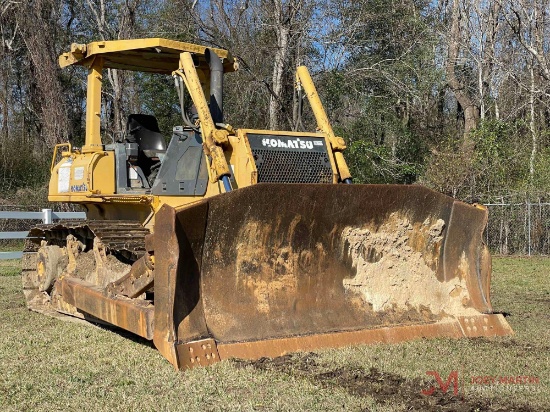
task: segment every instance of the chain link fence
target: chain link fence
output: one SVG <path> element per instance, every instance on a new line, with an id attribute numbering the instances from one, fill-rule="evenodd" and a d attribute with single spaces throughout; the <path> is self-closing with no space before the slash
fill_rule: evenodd
<path id="1" fill-rule="evenodd" d="M 489 214 L 488 224 L 484 235 L 485 241 L 488 245 L 492 253 L 507 255 L 550 255 L 550 204 L 540 199 L 536 201 L 528 200 L 521 202 L 502 202 L 486 203 Z"/>

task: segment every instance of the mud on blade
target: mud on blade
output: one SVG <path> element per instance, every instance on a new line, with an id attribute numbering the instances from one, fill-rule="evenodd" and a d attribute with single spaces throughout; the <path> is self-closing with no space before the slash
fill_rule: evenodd
<path id="1" fill-rule="evenodd" d="M 375 185 L 259 184 L 208 199 L 179 211 L 165 206 L 156 218 L 155 235 L 156 274 L 155 283 L 155 343 L 167 358 L 176 357 L 174 347 L 201 339 L 210 339 L 218 345 L 219 355 L 255 357 L 295 350 L 381 340 L 397 341 L 422 336 L 465 336 L 511 333 L 505 321 L 484 316 L 492 311 L 489 298 L 490 256 L 481 239 L 488 215 L 484 208 L 468 205 L 420 186 Z M 240 350 L 221 351 L 223 345 Z M 379 337 L 387 331 L 394 338 Z M 368 338 L 368 330 L 379 331 Z"/>

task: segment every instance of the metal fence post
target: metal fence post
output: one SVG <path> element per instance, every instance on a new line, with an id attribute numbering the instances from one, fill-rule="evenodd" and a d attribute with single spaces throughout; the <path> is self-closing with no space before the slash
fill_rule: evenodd
<path id="1" fill-rule="evenodd" d="M 531 205 L 530 201 L 527 201 L 527 211 L 528 217 L 527 215 L 528 223 L 528 256 L 531 256 Z"/>
<path id="2" fill-rule="evenodd" d="M 52 210 L 50 209 L 42 209 L 43 216 L 43 220 L 42 218 L 44 224 L 52 224 L 53 222 Z"/>

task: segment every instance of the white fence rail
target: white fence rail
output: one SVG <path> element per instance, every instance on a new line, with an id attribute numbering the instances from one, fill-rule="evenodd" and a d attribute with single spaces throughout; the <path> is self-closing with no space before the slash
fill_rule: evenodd
<path id="1" fill-rule="evenodd" d="M 54 220 L 63 219 L 85 219 L 87 215 L 83 212 L 56 212 L 49 209 L 43 209 L 39 212 L 6 211 L 0 211 L 0 219 L 36 220 L 40 220 L 45 224 L 51 224 Z M 27 237 L 28 231 L 8 231 L 6 232 L 0 232 L 0 240 L 13 239 L 23 239 Z M 22 251 L 4 252 L 0 252 L 0 260 L 7 259 L 17 259 L 22 257 Z"/>

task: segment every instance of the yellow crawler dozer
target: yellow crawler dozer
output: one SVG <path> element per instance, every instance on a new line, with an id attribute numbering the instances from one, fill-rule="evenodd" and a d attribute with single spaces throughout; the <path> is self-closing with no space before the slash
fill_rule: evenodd
<path id="1" fill-rule="evenodd" d="M 224 122 L 222 98 L 223 74 L 238 69 L 237 61 L 227 51 L 157 38 L 72 44 L 71 51 L 60 56 L 60 66 L 83 65 L 88 71 L 85 145 L 79 149 L 68 144 L 55 146 L 48 199 L 82 205 L 88 213 L 86 222 L 63 221 L 31 229 L 23 261 L 23 287 L 28 307 L 49 314 L 57 313 L 118 326 L 150 340 L 176 368 L 188 368 L 234 357 L 251 359 L 297 351 L 374 342 L 395 342 L 422 337 L 467 337 L 504 335 L 513 333 L 503 316 L 493 313 L 489 297 L 491 259 L 481 237 L 488 217 L 483 206 L 466 204 L 419 185 L 353 185 L 343 155 L 346 143 L 334 134 L 306 67 L 298 67 L 295 86 L 307 96 L 319 129 L 308 133 L 234 128 Z M 154 115 L 130 114 L 125 135 L 112 143 L 100 138 L 102 71 L 108 68 L 165 74 L 174 78 L 182 108 L 183 126 L 175 126 L 169 142 L 161 133 Z M 184 100 L 188 93 L 194 108 L 188 112 Z"/>

